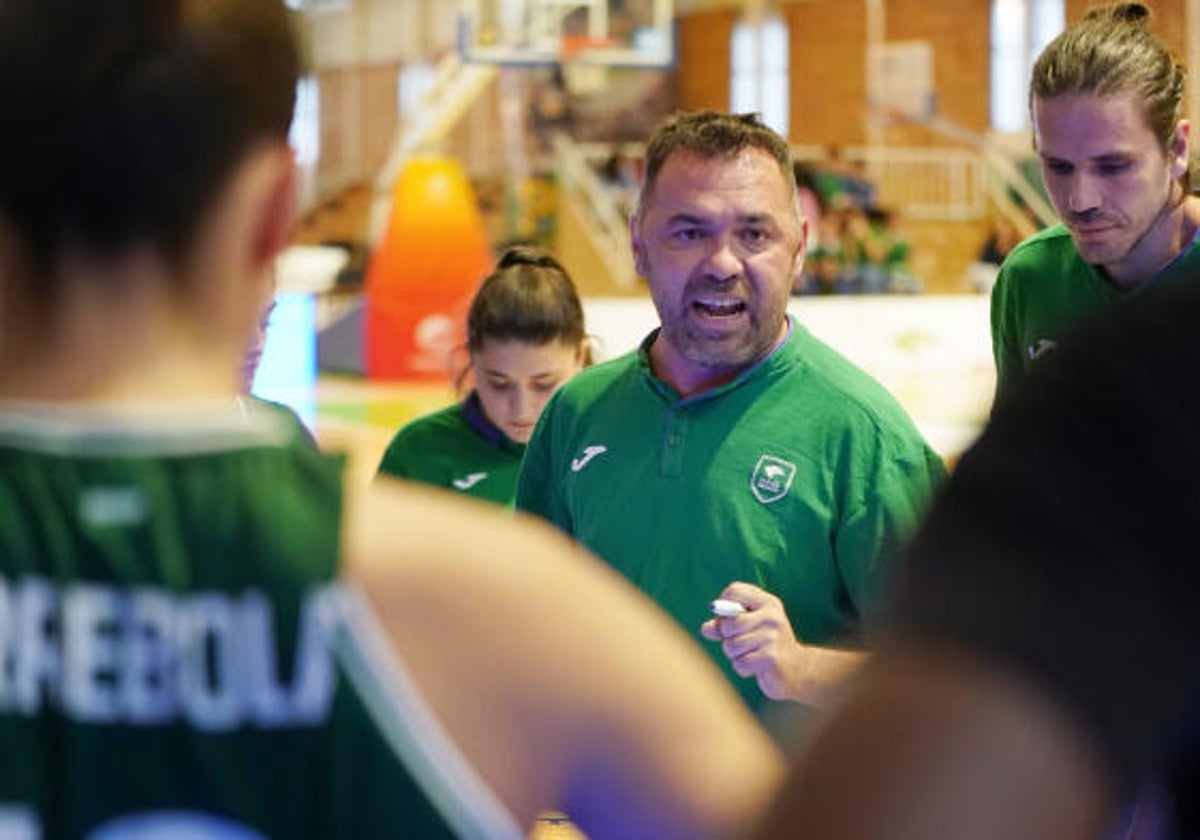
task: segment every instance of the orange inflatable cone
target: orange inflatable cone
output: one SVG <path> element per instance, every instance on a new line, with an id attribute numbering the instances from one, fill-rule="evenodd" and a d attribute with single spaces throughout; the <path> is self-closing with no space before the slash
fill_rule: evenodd
<path id="1" fill-rule="evenodd" d="M 451 353 L 463 343 L 465 315 L 476 286 L 492 267 L 493 258 L 472 188 L 460 163 L 447 157 L 417 157 L 406 164 L 394 182 L 392 207 L 387 226 L 371 257 L 367 271 L 364 333 L 366 374 L 371 378 L 441 379 L 449 376 Z"/>

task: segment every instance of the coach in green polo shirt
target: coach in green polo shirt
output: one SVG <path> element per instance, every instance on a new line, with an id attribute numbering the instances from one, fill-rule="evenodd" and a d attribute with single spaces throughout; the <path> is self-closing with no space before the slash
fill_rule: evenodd
<path id="1" fill-rule="evenodd" d="M 706 645 L 753 708 L 766 714 L 771 699 L 813 704 L 862 657 L 862 620 L 873 604 L 884 565 L 918 520 L 945 471 L 896 401 L 878 384 L 786 315 L 790 290 L 803 265 L 807 222 L 800 216 L 788 143 L 752 116 L 695 113 L 668 118 L 648 145 L 645 182 L 631 227 L 636 268 L 647 281 L 662 324 L 632 353 L 581 372 L 552 397 L 529 443 L 518 484 L 517 506 L 549 519 L 606 560 L 659 602 L 686 628 L 715 642 Z M 713 618 L 708 607 L 716 597 L 737 601 L 747 610 L 741 616 Z"/>

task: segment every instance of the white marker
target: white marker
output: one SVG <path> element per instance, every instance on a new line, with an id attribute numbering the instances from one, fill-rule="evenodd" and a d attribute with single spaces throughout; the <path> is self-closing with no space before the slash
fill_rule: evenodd
<path id="1" fill-rule="evenodd" d="M 731 617 L 743 614 L 747 611 L 744 605 L 736 601 L 725 599 L 716 599 L 711 602 L 710 609 L 714 615 L 722 617 Z"/>

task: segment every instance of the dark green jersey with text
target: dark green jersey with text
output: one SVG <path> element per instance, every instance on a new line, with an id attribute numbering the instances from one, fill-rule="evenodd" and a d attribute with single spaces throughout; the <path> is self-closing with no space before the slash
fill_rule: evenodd
<path id="1" fill-rule="evenodd" d="M 184 411 L 4 405 L 0 407 L 0 836 L 7 838 L 269 838 L 453 837 L 466 832 L 454 820 L 493 819 L 516 838 L 505 813 L 472 814 L 456 800 L 491 802 L 414 692 L 399 661 L 388 655 L 360 592 L 338 580 L 342 463 L 298 440 L 293 427 L 268 412 L 247 420 L 234 405 L 190 406 Z"/>

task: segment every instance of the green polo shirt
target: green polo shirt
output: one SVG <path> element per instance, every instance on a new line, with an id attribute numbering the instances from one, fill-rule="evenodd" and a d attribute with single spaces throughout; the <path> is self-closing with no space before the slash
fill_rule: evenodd
<path id="1" fill-rule="evenodd" d="M 513 505 L 518 472 L 525 446 L 509 439 L 484 414 L 477 395 L 473 392 L 466 400 L 415 419 L 400 429 L 386 448 L 378 468 L 378 474 L 397 476 L 459 492 L 507 506 Z"/>
<path id="2" fill-rule="evenodd" d="M 1153 288 L 1176 283 L 1200 276 L 1200 251 L 1195 240 L 1174 260 L 1149 281 L 1128 292 L 1122 291 L 1110 282 L 1100 269 L 1082 260 L 1068 230 L 1060 223 L 1039 232 L 1016 247 L 1001 266 L 991 297 L 991 326 L 993 351 L 997 373 L 997 394 L 1004 392 L 1021 377 L 1029 364 L 1043 353 L 1051 351 L 1070 330 L 1089 317 Z"/>
<path id="3" fill-rule="evenodd" d="M 874 607 L 882 569 L 914 527 L 944 474 L 944 466 L 897 402 L 873 379 L 794 322 L 789 339 L 775 352 L 727 384 L 685 399 L 652 374 L 647 350 L 655 333 L 637 351 L 579 373 L 551 399 L 529 444 L 518 484 L 517 506 L 548 519 L 615 567 L 666 609 L 696 639 L 711 600 L 732 580 L 751 582 L 781 597 L 799 638 L 819 645 L 861 646 L 863 617 Z M 703 643 L 753 709 L 762 710 L 769 703 L 753 681 L 737 676 L 716 644 Z"/>

